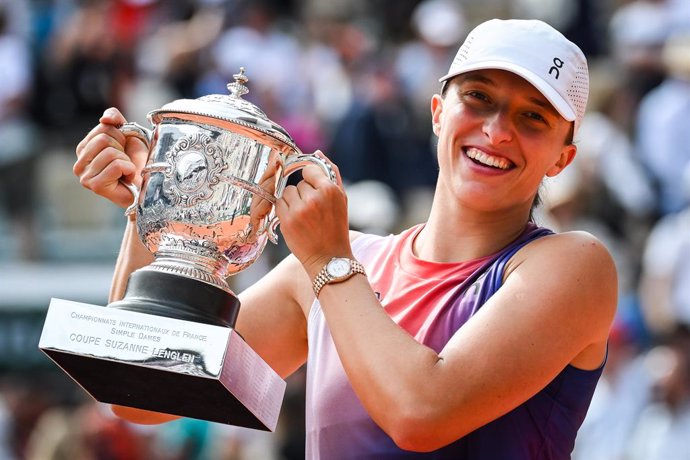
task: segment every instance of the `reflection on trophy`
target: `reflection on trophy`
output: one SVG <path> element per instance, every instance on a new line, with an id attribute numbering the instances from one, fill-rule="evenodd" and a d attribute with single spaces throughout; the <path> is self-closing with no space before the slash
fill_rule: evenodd
<path id="1" fill-rule="evenodd" d="M 258 107 L 242 98 L 248 80 L 242 68 L 228 88 L 230 95 L 211 95 L 192 100 L 177 100 L 149 113 L 152 131 L 130 122 L 120 129 L 127 135 L 140 137 L 149 147 L 149 158 L 144 169 L 141 191 L 130 185 L 135 201 L 126 213 L 135 213 L 140 239 L 156 258 L 153 263 L 131 273 L 124 298 L 105 307 L 52 299 L 38 347 L 97 400 L 111 404 L 265 430 L 275 430 L 286 384 L 243 340 L 234 327 L 240 304 L 225 279 L 249 266 L 259 257 L 268 240 L 277 241 L 274 204 L 286 185 L 288 175 L 311 163 L 321 166 L 334 181 L 334 174 L 326 163 L 312 155 L 301 153 L 285 130 L 268 119 Z"/>

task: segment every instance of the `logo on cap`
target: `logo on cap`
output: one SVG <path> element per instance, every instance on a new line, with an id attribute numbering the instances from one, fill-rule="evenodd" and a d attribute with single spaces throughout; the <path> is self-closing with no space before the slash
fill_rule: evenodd
<path id="1" fill-rule="evenodd" d="M 549 72 L 550 76 L 554 71 L 555 73 L 555 79 L 558 79 L 560 75 L 560 70 L 563 66 L 564 65 L 564 61 L 557 57 L 554 57 L 553 61 L 554 65 L 550 68 Z"/>

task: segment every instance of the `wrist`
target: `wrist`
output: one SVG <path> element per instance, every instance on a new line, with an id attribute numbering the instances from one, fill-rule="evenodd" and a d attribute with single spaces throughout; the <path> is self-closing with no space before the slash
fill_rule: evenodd
<path id="1" fill-rule="evenodd" d="M 326 263 L 322 267 L 315 276 L 312 277 L 312 286 L 314 293 L 317 299 L 323 287 L 329 284 L 344 282 L 357 274 L 361 274 L 366 276 L 366 272 L 362 264 L 353 258 L 341 257 L 333 257 Z"/>
<path id="2" fill-rule="evenodd" d="M 301 262 L 310 279 L 314 279 L 318 274 L 334 257 L 341 258 L 354 258 L 350 251 L 342 251 L 344 252 L 333 251 L 333 252 L 313 257 L 299 262 Z"/>

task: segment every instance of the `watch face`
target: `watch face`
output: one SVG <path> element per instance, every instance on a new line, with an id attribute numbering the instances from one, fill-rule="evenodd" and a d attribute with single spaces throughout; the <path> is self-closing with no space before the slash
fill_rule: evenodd
<path id="1" fill-rule="evenodd" d="M 344 276 L 350 273 L 350 261 L 347 259 L 337 258 L 328 263 L 327 270 L 332 277 L 337 278 Z"/>

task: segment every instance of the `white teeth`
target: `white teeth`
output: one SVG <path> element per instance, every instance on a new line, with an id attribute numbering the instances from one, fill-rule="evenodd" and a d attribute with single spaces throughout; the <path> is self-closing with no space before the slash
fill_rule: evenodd
<path id="1" fill-rule="evenodd" d="M 510 162 L 504 159 L 496 157 L 491 156 L 482 151 L 475 148 L 470 148 L 466 150 L 466 155 L 470 158 L 485 165 L 505 170 L 510 168 Z"/>

